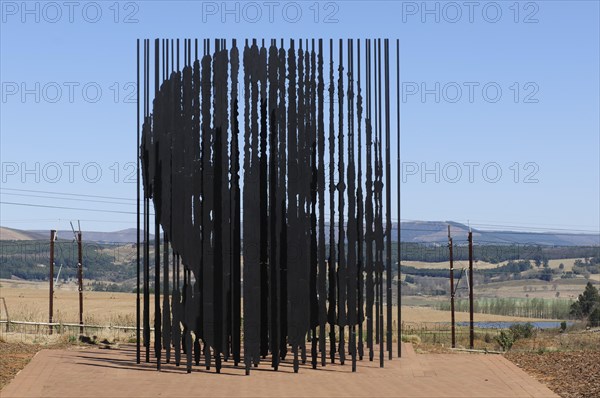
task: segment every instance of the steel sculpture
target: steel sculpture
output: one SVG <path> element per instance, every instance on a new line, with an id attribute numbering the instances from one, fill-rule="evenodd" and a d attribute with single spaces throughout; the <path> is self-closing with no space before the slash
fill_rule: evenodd
<path id="1" fill-rule="evenodd" d="M 151 40 L 138 41 L 138 148 L 143 194 L 138 196 L 138 236 L 143 245 L 138 251 L 138 298 L 142 281 L 143 306 L 137 305 L 137 331 L 142 333 L 147 363 L 153 341 L 157 370 L 173 360 L 191 373 L 194 363 L 221 372 L 223 361 L 245 366 L 246 374 L 268 356 L 274 371 L 290 356 L 294 372 L 309 360 L 313 368 L 349 358 L 353 372 L 365 353 L 364 342 L 371 362 L 379 343 L 380 367 L 386 350 L 392 359 L 392 270 L 391 169 L 390 157 L 392 108 L 390 98 L 389 39 L 368 40 L 330 40 L 327 50 L 323 39 L 279 41 L 246 40 L 240 50 L 236 40 L 203 40 L 200 58 L 198 40 L 156 40 L 151 52 Z M 150 329 L 150 274 L 154 277 L 154 337 Z M 397 53 L 396 97 L 399 102 L 399 57 Z M 154 217 L 154 242 L 150 240 L 151 212 Z M 395 116 L 399 125 L 399 103 Z M 136 355 L 140 363 L 140 343 Z"/>

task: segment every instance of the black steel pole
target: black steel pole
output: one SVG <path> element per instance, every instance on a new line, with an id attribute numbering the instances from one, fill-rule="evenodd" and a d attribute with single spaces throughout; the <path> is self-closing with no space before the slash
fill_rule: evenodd
<path id="1" fill-rule="evenodd" d="M 137 144 L 136 148 L 137 172 L 136 187 L 137 185 L 136 210 L 137 239 L 136 242 L 136 363 L 140 363 L 140 309 L 140 91 L 139 87 L 140 77 L 140 40 L 137 38 L 137 59 L 136 84 L 137 128 Z"/>
<path id="2" fill-rule="evenodd" d="M 384 367 L 384 340 L 383 289 L 383 274 L 384 270 L 383 257 L 384 243 L 383 220 L 383 159 L 383 150 L 382 103 L 382 91 L 381 86 L 382 82 L 381 71 L 381 38 L 377 39 L 377 74 L 378 112 L 378 136 L 377 140 L 378 152 L 378 197 L 379 201 L 378 206 L 378 250 L 379 276 L 379 292 L 380 296 L 379 301 L 379 308 L 380 330 L 379 334 L 380 354 L 380 367 Z"/>
<path id="3" fill-rule="evenodd" d="M 335 228 L 335 195 L 336 187 L 334 182 L 335 168 L 335 143 L 334 120 L 334 80 L 333 57 L 333 40 L 330 39 L 329 47 L 330 49 L 329 54 L 330 60 L 329 79 L 329 184 L 330 220 L 329 243 L 329 255 L 328 264 L 329 270 L 328 274 L 329 280 L 328 298 L 329 306 L 328 316 L 329 326 L 330 352 L 330 359 L 331 363 L 335 363 L 336 343 L 335 327 L 337 314 L 336 307 L 336 298 L 337 294 L 336 283 L 336 259 Z"/>
<path id="4" fill-rule="evenodd" d="M 150 327 L 149 322 L 150 318 L 149 311 L 149 206 L 148 193 L 144 189 L 144 275 L 144 299 L 144 310 L 143 319 L 145 355 L 146 362 L 150 362 Z M 146 124 L 149 111 L 149 95 L 148 91 L 149 85 L 149 39 L 146 39 L 144 45 L 144 123 Z"/>
<path id="5" fill-rule="evenodd" d="M 339 175 L 338 186 L 338 212 L 339 216 L 338 223 L 339 232 L 338 241 L 338 277 L 339 281 L 338 288 L 338 298 L 339 346 L 339 353 L 340 363 L 343 365 L 345 361 L 345 339 L 346 313 L 346 283 L 347 269 L 345 247 L 346 234 L 344 226 L 345 221 L 344 216 L 345 205 L 344 140 L 344 128 L 343 105 L 344 101 L 343 78 L 343 42 L 341 38 L 339 41 L 338 90 L 338 150 L 339 160 L 338 171 Z"/>
<path id="6" fill-rule="evenodd" d="M 402 357 L 402 328 L 401 305 L 401 233 L 401 217 L 400 194 L 400 76 L 399 47 L 399 38 L 396 41 L 396 92 L 397 96 L 396 101 L 397 133 L 397 207 L 398 211 L 397 230 L 397 257 L 398 261 L 397 280 L 397 312 L 398 314 L 397 325 L 398 337 L 397 335 L 398 352 L 398 356 Z"/>
<path id="7" fill-rule="evenodd" d="M 157 370 L 160 370 L 161 366 L 161 319 L 160 296 L 160 224 L 159 220 L 160 204 L 155 195 L 154 197 L 156 201 L 155 212 L 155 234 L 154 239 L 155 249 L 155 286 L 154 299 L 155 303 L 154 324 L 155 329 L 154 334 L 155 339 L 154 343 L 155 347 L 155 354 L 157 362 Z M 159 44 L 159 39 L 155 39 L 155 60 L 154 71 L 155 75 L 154 84 L 155 98 L 159 98 L 159 75 L 160 71 Z M 155 176 L 155 189 L 159 189 L 159 184 L 157 183 L 160 178 L 157 172 Z"/>
<path id="8" fill-rule="evenodd" d="M 358 69 L 357 78 L 357 105 L 358 165 L 357 188 L 357 215 L 356 219 L 357 227 L 357 295 L 357 299 L 358 347 L 358 352 L 359 360 L 362 360 L 364 354 L 363 335 L 364 303 L 364 287 L 363 268 L 364 264 L 363 257 L 364 229 L 364 209 L 362 183 L 362 116 L 363 108 L 361 88 L 361 57 L 360 53 L 361 45 L 360 38 L 357 41 L 357 65 Z"/>
<path id="9" fill-rule="evenodd" d="M 391 270 L 392 262 L 391 246 L 392 242 L 391 235 L 392 231 L 391 210 L 391 174 L 390 151 L 390 97 L 389 88 L 390 84 L 389 69 L 389 40 L 385 38 L 384 45 L 384 55 L 385 95 L 385 150 L 386 172 L 386 181 L 385 185 L 386 189 L 386 284 L 387 328 L 387 341 L 388 359 L 392 360 L 392 268 Z"/>

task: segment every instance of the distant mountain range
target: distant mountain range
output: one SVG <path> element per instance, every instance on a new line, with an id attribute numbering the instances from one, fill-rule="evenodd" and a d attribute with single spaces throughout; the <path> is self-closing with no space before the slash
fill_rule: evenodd
<path id="1" fill-rule="evenodd" d="M 487 230 L 480 230 L 472 228 L 474 242 L 489 244 L 521 244 L 559 246 L 600 246 L 600 234 L 552 232 L 495 231 Z M 447 227 L 451 226 L 452 235 L 456 244 L 466 243 L 469 227 L 460 223 L 449 221 L 413 221 L 401 223 L 401 241 L 406 242 L 432 244 L 445 244 L 447 240 Z M 136 241 L 137 235 L 136 229 L 131 228 L 112 232 L 82 231 L 84 241 L 92 241 L 102 243 L 132 243 Z M 0 240 L 36 240 L 49 238 L 49 231 L 35 230 L 22 230 L 0 227 Z M 69 230 L 59 230 L 58 239 L 73 239 L 73 233 Z M 392 240 L 397 241 L 397 223 L 393 223 Z M 325 230 L 330 231 L 327 224 Z M 152 233 L 149 238 L 154 239 Z"/>
<path id="2" fill-rule="evenodd" d="M 503 231 L 481 230 L 472 228 L 474 242 L 490 244 L 521 244 L 563 246 L 600 246 L 600 234 L 577 233 L 547 232 Z M 459 244 L 467 241 L 469 226 L 451 221 L 446 222 L 428 221 L 401 222 L 401 238 L 403 242 L 426 243 L 447 243 L 448 225 L 450 225 L 454 243 Z M 393 234 L 392 238 L 397 239 Z"/>
<path id="3" fill-rule="evenodd" d="M 110 232 L 88 231 L 82 231 L 82 236 L 84 241 L 89 241 L 101 243 L 134 243 L 137 239 L 137 230 L 133 228 Z M 49 239 L 50 234 L 50 230 L 20 230 L 4 227 L 0 227 L 0 240 L 32 240 Z M 69 230 L 57 230 L 58 239 L 65 239 L 69 240 L 74 239 L 73 231 Z M 154 238 L 154 234 L 150 234 L 150 239 Z M 143 239 L 143 232 L 141 232 L 141 239 Z"/>

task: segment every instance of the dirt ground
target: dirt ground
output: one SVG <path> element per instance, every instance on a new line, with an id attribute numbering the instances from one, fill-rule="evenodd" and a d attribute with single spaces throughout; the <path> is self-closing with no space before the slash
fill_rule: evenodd
<path id="1" fill-rule="evenodd" d="M 0 389 L 7 385 L 18 372 L 26 366 L 37 352 L 43 348 L 42 346 L 22 343 L 10 343 L 0 340 Z"/>
<path id="2" fill-rule="evenodd" d="M 600 351 L 576 351 L 572 352 L 553 352 L 527 353 L 509 352 L 504 356 L 511 361 L 564 398 L 587 398 L 600 397 Z"/>
<path id="3" fill-rule="evenodd" d="M 600 351 L 558 351 L 550 352 L 541 350 L 537 352 L 508 352 L 504 356 L 527 373 L 559 395 L 564 398 L 590 398 L 600 396 Z M 0 339 L 0 389 L 6 386 L 30 361 L 39 350 L 50 348 L 57 349 L 86 350 L 86 346 L 59 344 L 47 346 L 19 343 L 9 343 Z M 440 349 L 417 349 L 416 352 L 421 352 L 447 354 L 451 351 L 447 348 L 438 347 Z M 469 355 L 462 353 L 454 352 L 454 355 Z"/>
<path id="4" fill-rule="evenodd" d="M 379 361 L 358 360 L 356 373 L 352 373 L 349 364 L 330 363 L 324 368 L 310 369 L 310 364 L 302 365 L 298 374 L 294 374 L 289 359 L 281 363 L 278 373 L 271 370 L 268 361 L 251 370 L 251 376 L 244 376 L 244 368 L 226 362 L 220 374 L 201 366 L 193 368 L 192 374 L 187 374 L 184 368 L 165 363 L 157 373 L 154 362 L 135 365 L 135 346 L 125 345 L 117 349 L 101 350 L 95 348 L 40 351 L 20 374 L 2 390 L 2 397 L 51 397 L 172 396 L 189 396 L 282 397 L 346 397 L 350 396 L 429 397 L 555 397 L 550 390 L 500 355 L 468 354 L 417 355 L 409 344 L 403 347 L 403 358 L 385 361 L 385 368 L 379 368 Z M 469 374 L 469 378 L 459 378 L 456 374 Z"/>

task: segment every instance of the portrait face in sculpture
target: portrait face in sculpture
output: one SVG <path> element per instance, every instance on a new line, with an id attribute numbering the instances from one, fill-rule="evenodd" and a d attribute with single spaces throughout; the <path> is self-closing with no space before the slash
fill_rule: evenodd
<path id="1" fill-rule="evenodd" d="M 144 209 L 154 206 L 155 320 L 155 356 L 159 367 L 163 350 L 169 363 L 172 350 L 178 366 L 184 350 L 188 371 L 204 357 L 204 366 L 221 371 L 222 361 L 232 358 L 236 367 L 243 359 L 247 372 L 268 355 L 275 370 L 290 352 L 295 372 L 310 354 L 312 367 L 350 358 L 353 371 L 365 352 L 364 341 L 371 361 L 378 341 L 381 365 L 385 351 L 392 355 L 392 296 L 390 142 L 390 92 L 399 76 L 391 77 L 389 39 L 345 40 L 234 41 L 212 40 L 160 40 L 143 42 L 143 118 L 139 148 L 142 165 Z M 148 358 L 150 346 L 149 307 L 149 238 L 144 249 L 144 339 Z M 150 227 L 150 218 L 146 210 L 144 231 Z M 150 94 L 148 81 L 154 77 L 154 91 Z M 388 309 L 384 318 L 384 296 Z M 161 246 L 160 229 L 164 232 Z"/>

